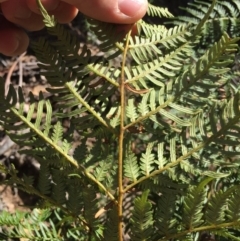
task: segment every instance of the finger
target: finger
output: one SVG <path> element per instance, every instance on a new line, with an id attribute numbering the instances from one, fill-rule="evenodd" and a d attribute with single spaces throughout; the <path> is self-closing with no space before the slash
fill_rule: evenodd
<path id="1" fill-rule="evenodd" d="M 73 20 L 77 14 L 79 12 L 78 11 L 74 6 L 67 3 L 63 2 L 59 0 L 43 0 L 41 1 L 44 7 L 48 12 L 50 15 L 54 15 L 58 22 L 61 23 L 67 23 Z M 35 13 L 40 14 L 36 1 L 30 0 L 26 0 L 29 9 Z"/>
<path id="2" fill-rule="evenodd" d="M 27 36 L 25 32 L 21 30 L 14 25 L 10 23 L 2 16 L 0 16 L 0 37 L 1 35 L 0 42 L 0 52 L 5 55 L 10 56 L 12 56 L 17 55 L 22 53 L 27 49 L 29 42 L 28 36 Z"/>
<path id="3" fill-rule="evenodd" d="M 103 21 L 116 23 L 127 24 L 131 24 L 137 21 L 142 18 L 145 14 L 147 9 L 148 4 L 147 0 L 61 0 L 67 3 L 71 4 L 78 8 L 81 12 L 90 17 Z"/>
<path id="4" fill-rule="evenodd" d="M 30 31 L 36 30 L 40 30 L 44 26 L 43 24 L 42 17 L 39 15 L 31 11 L 28 6 L 26 0 L 13 0 L 9 1 L 1 2 L 1 6 L 2 12 L 5 18 L 11 22 L 16 24 Z"/>
<path id="5" fill-rule="evenodd" d="M 147 0 L 86 0 L 42 0 L 42 2 L 47 11 L 55 15 L 59 22 L 69 22 L 74 18 L 76 14 L 76 10 L 73 6 L 77 7 L 81 12 L 90 17 L 103 21 L 125 24 L 130 24 L 135 22 L 142 18 L 145 14 L 147 9 Z M 37 6 L 36 1 L 31 0 L 27 0 L 28 6 L 33 12 L 38 13 L 39 11 Z"/>

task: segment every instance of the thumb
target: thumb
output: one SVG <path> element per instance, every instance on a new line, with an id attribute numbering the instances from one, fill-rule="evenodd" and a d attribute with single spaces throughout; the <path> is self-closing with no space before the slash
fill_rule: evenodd
<path id="1" fill-rule="evenodd" d="M 62 0 L 62 1 L 72 5 L 79 9 L 82 13 L 92 18 L 108 22 L 124 24 L 130 24 L 135 22 L 142 18 L 145 14 L 147 10 L 148 0 Z"/>

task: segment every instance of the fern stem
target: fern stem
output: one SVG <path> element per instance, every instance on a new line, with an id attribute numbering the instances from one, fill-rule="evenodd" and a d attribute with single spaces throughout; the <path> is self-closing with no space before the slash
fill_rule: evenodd
<path id="1" fill-rule="evenodd" d="M 121 101 L 120 122 L 119 144 L 118 168 L 118 185 L 119 189 L 118 206 L 118 219 L 119 217 L 118 227 L 119 241 L 123 240 L 123 212 L 122 208 L 124 191 L 123 193 L 123 163 L 124 143 L 124 136 L 125 130 L 124 126 L 125 112 L 125 78 L 124 67 L 126 63 L 127 54 L 129 42 L 131 34 L 131 30 L 127 36 L 126 41 L 125 48 L 124 48 L 122 65 L 121 72 L 120 91 Z"/>

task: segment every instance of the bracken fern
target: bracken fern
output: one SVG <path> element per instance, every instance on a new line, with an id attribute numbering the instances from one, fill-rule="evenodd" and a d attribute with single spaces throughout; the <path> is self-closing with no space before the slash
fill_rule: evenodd
<path id="1" fill-rule="evenodd" d="M 167 9 L 150 5 L 147 14 L 151 16 L 169 18 L 170 25 L 153 25 L 141 20 L 137 23 L 138 34 L 134 36 L 118 31 L 116 25 L 89 19 L 89 23 L 93 32 L 99 40 L 98 53 L 93 56 L 86 45 L 80 45 L 75 37 L 46 12 L 39 0 L 38 2 L 48 33 L 57 39 L 54 43 L 44 38 L 30 44 L 39 61 L 39 65 L 50 86 L 47 90 L 51 95 L 51 101 L 40 94 L 37 99 L 30 93 L 29 97 L 31 104 L 27 114 L 24 110 L 24 96 L 20 87 L 16 90 L 11 84 L 8 93 L 4 93 L 4 81 L 0 80 L 0 122 L 12 140 L 22 148 L 21 152 L 34 157 L 41 164 L 37 181 L 31 176 L 18 177 L 16 169 L 12 166 L 8 169 L 0 164 L 0 170 L 11 177 L 6 182 L 41 198 L 41 202 L 30 213 L 0 214 L 0 223 L 4 228 L 1 234 L 4 241 L 7 237 L 31 240 L 104 240 L 118 241 L 129 240 L 135 241 L 152 240 L 199 240 L 204 232 L 230 240 L 238 240 L 240 224 L 239 187 L 240 125 L 240 89 L 236 82 L 239 75 L 237 59 L 240 23 L 240 5 L 237 0 L 227 1 L 194 1 L 186 10 L 186 17 L 174 17 Z M 78 135 L 80 139 L 78 147 L 73 147 L 74 135 Z M 69 120 L 70 125 L 67 131 L 62 124 L 65 119 Z"/>

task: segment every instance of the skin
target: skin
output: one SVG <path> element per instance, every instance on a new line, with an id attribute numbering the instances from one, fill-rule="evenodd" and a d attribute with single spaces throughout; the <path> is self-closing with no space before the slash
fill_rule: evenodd
<path id="1" fill-rule="evenodd" d="M 43 5 L 50 14 L 55 16 L 59 23 L 68 23 L 76 16 L 78 11 L 79 11 L 88 16 L 103 21 L 115 23 L 122 25 L 130 26 L 145 15 L 147 8 L 147 0 L 42 0 Z M 27 35 L 24 30 L 33 31 L 39 30 L 43 28 L 42 18 L 39 11 L 35 0 L 0 0 L 0 53 L 9 56 L 17 55 L 22 53 L 27 49 L 29 42 Z"/>

